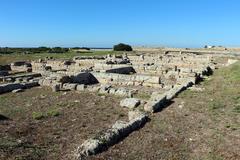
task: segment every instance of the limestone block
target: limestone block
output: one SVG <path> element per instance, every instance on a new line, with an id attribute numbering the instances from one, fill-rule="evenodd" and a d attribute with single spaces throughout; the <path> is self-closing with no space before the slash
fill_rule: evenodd
<path id="1" fill-rule="evenodd" d="M 115 91 L 115 95 L 119 96 L 128 97 L 132 97 L 132 93 L 128 90 L 125 88 L 118 88 L 116 92 Z"/>
<path id="2" fill-rule="evenodd" d="M 76 90 L 77 84 L 75 83 L 64 83 L 63 86 L 64 89 L 72 90 Z"/>
<path id="3" fill-rule="evenodd" d="M 147 112 L 154 112 L 162 108 L 166 103 L 167 102 L 166 95 L 162 94 L 160 95 L 155 95 L 152 97 L 150 99 L 144 106 L 144 110 Z"/>
<path id="4" fill-rule="evenodd" d="M 116 91 L 116 89 L 114 88 L 110 88 L 109 90 L 109 94 L 115 95 Z"/>
<path id="5" fill-rule="evenodd" d="M 23 92 L 23 89 L 15 89 L 17 90 L 13 90 L 12 93 L 16 93 Z"/>
<path id="6" fill-rule="evenodd" d="M 89 92 L 98 92 L 100 90 L 100 86 L 88 86 L 87 89 Z"/>
<path id="7" fill-rule="evenodd" d="M 140 100 L 136 98 L 125 98 L 127 99 L 123 99 L 120 103 L 120 106 L 129 108 L 130 109 L 136 108 L 136 107 L 140 105 Z"/>
<path id="8" fill-rule="evenodd" d="M 128 114 L 129 121 L 133 121 L 134 119 L 138 119 L 139 117 L 143 117 L 147 116 L 146 113 L 143 112 L 138 110 L 133 110 L 135 111 L 129 111 Z"/>
<path id="9" fill-rule="evenodd" d="M 53 92 L 57 92 L 60 91 L 61 85 L 62 84 L 53 84 L 51 87 Z"/>
<path id="10" fill-rule="evenodd" d="M 82 84 L 78 85 L 77 84 L 76 90 L 79 91 L 83 91 L 88 87 L 86 85 Z"/>

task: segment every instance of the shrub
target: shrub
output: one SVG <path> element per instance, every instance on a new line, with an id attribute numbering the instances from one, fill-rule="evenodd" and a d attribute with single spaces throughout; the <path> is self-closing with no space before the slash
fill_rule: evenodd
<path id="1" fill-rule="evenodd" d="M 68 48 L 54 47 L 55 48 L 51 48 L 49 51 L 49 53 L 65 53 L 69 51 L 69 49 Z"/>
<path id="2" fill-rule="evenodd" d="M 77 49 L 82 50 L 80 49 L 84 50 L 88 50 L 89 52 L 90 48 L 86 47 L 75 47 L 71 49 L 79 50 Z"/>
<path id="3" fill-rule="evenodd" d="M 114 46 L 114 51 L 132 51 L 133 50 L 131 46 L 126 44 L 121 43 L 119 44 Z"/>

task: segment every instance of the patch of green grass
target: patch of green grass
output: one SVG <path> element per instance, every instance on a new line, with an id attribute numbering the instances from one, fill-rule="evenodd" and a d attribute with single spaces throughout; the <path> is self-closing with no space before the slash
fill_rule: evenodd
<path id="1" fill-rule="evenodd" d="M 24 109 L 18 106 L 6 105 L 8 106 L 4 106 L 4 108 L 0 108 L 1 113 L 7 116 L 8 117 L 13 118 L 17 116 L 17 115 L 21 115 L 24 111 Z"/>
<path id="2" fill-rule="evenodd" d="M 240 80 L 240 62 L 239 62 L 237 63 L 236 63 L 232 65 L 229 67 L 223 69 L 219 71 L 218 70 L 218 74 L 222 75 L 223 77 L 229 81 L 231 81 L 235 82 Z"/>
<path id="3" fill-rule="evenodd" d="M 50 117 L 55 117 L 60 115 L 60 112 L 56 109 L 52 109 L 48 111 L 47 112 L 47 116 Z"/>
<path id="4" fill-rule="evenodd" d="M 98 96 L 105 96 L 105 94 L 101 93 L 97 93 Z"/>
<path id="5" fill-rule="evenodd" d="M 214 100 L 215 101 L 210 102 L 209 105 L 209 109 L 212 110 L 216 110 L 224 108 L 225 106 L 223 102 Z"/>
<path id="6" fill-rule="evenodd" d="M 232 80 L 239 81 L 240 79 L 240 63 L 237 63 L 235 64 L 230 68 L 231 72 L 230 71 L 229 76 Z"/>
<path id="7" fill-rule="evenodd" d="M 238 104 L 234 107 L 233 111 L 237 113 L 240 113 L 240 104 Z"/>
<path id="8" fill-rule="evenodd" d="M 60 115 L 60 111 L 57 109 L 50 109 L 46 112 L 33 112 L 32 115 L 33 119 L 38 120 L 40 120 L 44 118 L 52 117 L 56 117 Z"/>
<path id="9" fill-rule="evenodd" d="M 38 120 L 45 118 L 45 117 L 44 113 L 40 112 L 33 112 L 32 114 L 32 118 Z"/>
<path id="10" fill-rule="evenodd" d="M 9 147 L 13 147 L 11 148 L 16 147 L 20 144 L 18 143 L 14 140 L 13 139 L 9 139 L 3 138 L 1 136 L 0 141 L 0 149 L 4 149 Z"/>
<path id="11" fill-rule="evenodd" d="M 233 130 L 231 131 L 238 130 L 239 129 L 239 125 L 235 125 L 229 124 L 225 126 L 227 128 Z"/>
<path id="12" fill-rule="evenodd" d="M 46 150 L 44 148 L 31 144 L 33 143 L 23 142 L 19 142 L 15 139 L 14 139 L 7 137 L 3 137 L 5 138 L 0 138 L 0 151 L 4 151 L 5 153 L 10 152 L 10 153 L 14 152 L 14 159 L 18 160 L 35 159 L 40 159 L 46 154 Z M 4 155 L 3 156 L 4 158 Z"/>
<path id="13" fill-rule="evenodd" d="M 0 104 L 5 104 L 6 102 L 6 98 L 5 97 L 1 97 L 0 95 Z M 0 109 L 2 109 L 1 107 Z"/>
<path id="14" fill-rule="evenodd" d="M 233 100 L 236 102 L 240 102 L 240 95 L 238 96 L 233 97 Z"/>

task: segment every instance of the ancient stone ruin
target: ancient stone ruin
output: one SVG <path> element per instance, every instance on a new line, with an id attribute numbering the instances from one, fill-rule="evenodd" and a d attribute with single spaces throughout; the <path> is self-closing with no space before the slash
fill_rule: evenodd
<path id="1" fill-rule="evenodd" d="M 93 56 L 85 57 L 86 56 L 75 57 L 70 60 L 41 59 L 30 62 L 17 62 L 4 66 L 0 66 L 0 93 L 15 92 L 37 86 L 46 86 L 51 87 L 53 92 L 72 90 L 91 92 L 122 97 L 121 106 L 129 109 L 129 121 L 118 121 L 112 125 L 109 129 L 95 137 L 87 140 L 76 149 L 75 154 L 76 159 L 81 159 L 87 156 L 99 153 L 105 148 L 115 144 L 122 138 L 144 125 L 147 121 L 149 114 L 157 111 L 164 107 L 176 96 L 181 92 L 200 81 L 206 76 L 210 75 L 214 70 L 225 64 L 219 64 L 215 61 L 218 55 L 208 54 L 200 54 L 176 52 L 166 52 L 162 53 L 144 54 L 139 53 L 129 55 L 125 54 L 121 55 Z M 148 95 L 147 99 L 135 98 L 142 93 Z M 10 74 L 13 72 L 19 72 L 22 74 Z M 230 60 L 229 63 L 234 63 L 235 61 Z"/>

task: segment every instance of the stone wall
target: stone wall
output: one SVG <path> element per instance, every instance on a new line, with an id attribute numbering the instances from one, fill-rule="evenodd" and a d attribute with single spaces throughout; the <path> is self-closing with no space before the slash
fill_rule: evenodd
<path id="1" fill-rule="evenodd" d="M 158 76 L 141 75 L 137 74 L 130 75 L 126 75 L 111 73 L 107 73 L 93 72 L 92 74 L 94 75 L 99 82 L 105 84 L 107 83 L 121 85 L 141 86 L 141 85 L 143 86 L 160 87 L 161 82 L 161 78 Z"/>

